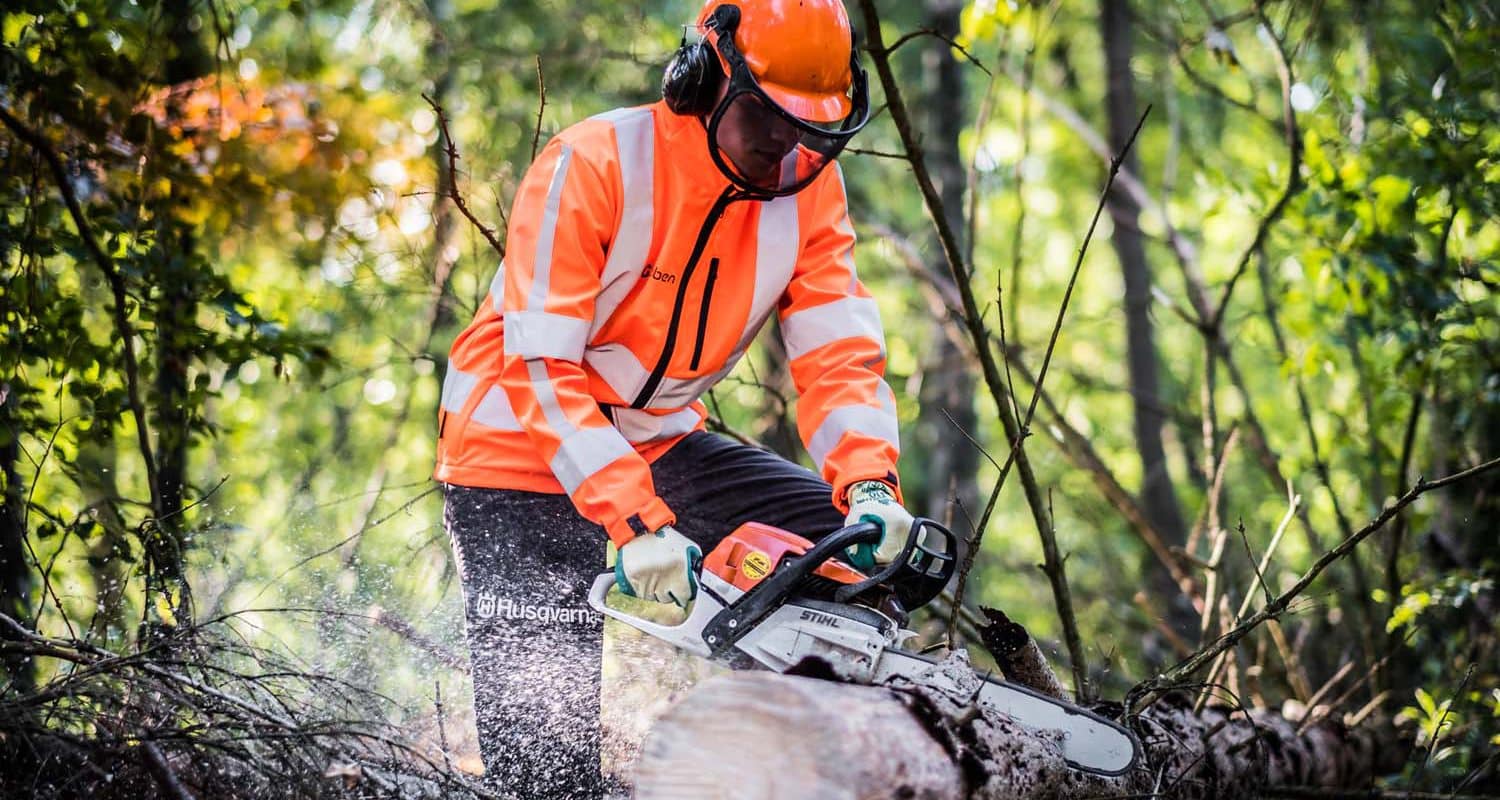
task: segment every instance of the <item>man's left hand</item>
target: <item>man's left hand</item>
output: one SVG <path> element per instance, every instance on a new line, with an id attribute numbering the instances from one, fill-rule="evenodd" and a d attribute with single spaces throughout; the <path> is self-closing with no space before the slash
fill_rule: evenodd
<path id="1" fill-rule="evenodd" d="M 874 523 L 880 527 L 883 535 L 878 544 L 860 544 L 845 550 L 847 561 L 858 569 L 868 572 L 880 565 L 888 564 L 898 556 L 906 544 L 913 522 L 913 516 L 897 502 L 889 486 L 881 481 L 869 480 L 853 483 L 848 491 L 849 509 L 845 522 L 845 526 L 865 522 Z"/>

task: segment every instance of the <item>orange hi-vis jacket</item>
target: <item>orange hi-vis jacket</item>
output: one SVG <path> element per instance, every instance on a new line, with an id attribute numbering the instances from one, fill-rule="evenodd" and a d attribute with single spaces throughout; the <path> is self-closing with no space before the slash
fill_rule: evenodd
<path id="1" fill-rule="evenodd" d="M 795 385 L 800 395 L 796 418 L 801 438 L 842 508 L 844 491 L 855 481 L 878 478 L 897 488 L 898 431 L 894 396 L 883 379 L 886 352 L 876 302 L 856 278 L 843 178 L 836 164 L 798 194 L 766 201 L 738 197 L 710 159 L 706 132 L 697 118 L 674 115 L 661 103 L 607 112 L 570 127 L 549 142 L 521 182 L 509 222 L 507 253 L 476 316 L 454 343 L 442 393 L 435 479 L 459 485 L 569 494 L 581 515 L 603 526 L 617 546 L 676 519 L 655 492 L 648 464 L 689 433 L 702 428 L 707 411 L 698 397 L 729 373 L 773 311 L 777 311 Z"/>

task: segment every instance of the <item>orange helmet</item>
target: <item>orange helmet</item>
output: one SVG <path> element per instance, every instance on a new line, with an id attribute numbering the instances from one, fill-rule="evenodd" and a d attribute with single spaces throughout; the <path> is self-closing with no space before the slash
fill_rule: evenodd
<path id="1" fill-rule="evenodd" d="M 852 29 L 842 0 L 708 0 L 699 14 L 698 27 L 707 34 L 716 8 L 727 3 L 740 7 L 740 20 L 732 39 L 761 89 L 788 113 L 807 121 L 829 123 L 848 118 L 853 105 L 849 96 L 854 80 L 852 66 Z"/>
<path id="2" fill-rule="evenodd" d="M 708 0 L 697 21 L 704 39 L 681 47 L 663 77 L 663 96 L 673 113 L 705 117 L 712 158 L 722 173 L 743 192 L 761 198 L 791 195 L 806 187 L 828 166 L 869 119 L 868 79 L 859 64 L 849 21 L 841 0 Z"/>

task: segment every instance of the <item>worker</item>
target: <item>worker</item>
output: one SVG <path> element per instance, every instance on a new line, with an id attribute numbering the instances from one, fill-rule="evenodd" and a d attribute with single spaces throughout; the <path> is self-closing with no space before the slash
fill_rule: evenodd
<path id="1" fill-rule="evenodd" d="M 610 111 L 568 127 L 547 144 L 521 181 L 510 217 L 505 257 L 475 318 L 455 341 L 442 391 L 435 476 L 445 489 L 444 519 L 461 577 L 481 752 L 489 785 L 501 793 L 531 798 L 588 798 L 613 790 L 601 777 L 598 722 L 603 620 L 585 602 L 592 579 L 604 569 L 606 541 L 619 548 L 614 570 L 621 592 L 686 607 L 695 598 L 702 555 L 746 520 L 771 524 L 815 539 L 856 520 L 877 521 L 884 537 L 846 555 L 858 567 L 890 562 L 905 542 L 913 517 L 903 509 L 896 468 L 899 449 L 894 395 L 883 379 L 885 351 L 877 304 L 856 276 L 844 181 L 835 157 L 869 117 L 867 84 L 841 0 L 710 0 L 697 19 L 698 40 L 685 41 L 667 67 L 659 103 Z M 795 383 L 799 434 L 820 475 L 772 454 L 706 431 L 702 395 L 730 372 L 774 311 Z"/>

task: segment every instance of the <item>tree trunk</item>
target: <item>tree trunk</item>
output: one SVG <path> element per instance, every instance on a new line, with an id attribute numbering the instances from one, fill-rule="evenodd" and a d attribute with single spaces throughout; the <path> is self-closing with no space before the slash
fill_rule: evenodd
<path id="1" fill-rule="evenodd" d="M 32 619 L 32 573 L 25 553 L 26 519 L 26 484 L 18 470 L 20 425 L 16 418 L 20 400 L 15 385 L 0 382 L 0 474 L 3 478 L 3 502 L 0 506 L 0 612 L 26 624 Z M 6 655 L 3 661 L 6 677 L 23 695 L 34 688 L 35 673 L 32 659 L 23 655 Z"/>
<path id="2" fill-rule="evenodd" d="M 163 224 L 153 279 L 157 293 L 154 310 L 156 372 L 153 422 L 156 431 L 157 491 L 159 507 L 153 509 L 153 524 L 143 530 L 148 565 L 148 591 L 164 592 L 179 622 L 190 622 L 192 614 L 190 588 L 185 575 L 185 521 L 182 515 L 187 484 L 188 460 L 193 403 L 189 386 L 190 366 L 195 356 L 193 338 L 197 325 L 199 270 L 207 268 L 196 257 L 197 238 L 191 227 L 168 221 Z M 171 49 L 160 78 L 169 87 L 210 75 L 213 69 L 213 60 L 193 22 L 199 11 L 190 0 L 173 0 L 163 5 L 166 33 Z M 168 106 L 169 116 L 179 113 L 174 100 Z M 147 609 L 156 608 L 148 597 Z"/>
<path id="3" fill-rule="evenodd" d="M 964 433 L 978 437 L 975 379 L 963 350 L 945 334 L 945 320 L 936 319 L 929 334 L 933 352 L 923 367 L 916 432 L 920 462 L 925 463 L 925 490 L 920 498 L 909 494 L 907 500 L 923 515 L 940 520 L 952 519 L 948 504 L 956 501 L 972 512 L 978 504 L 977 474 L 979 454 Z M 962 69 L 945 41 L 932 38 L 923 55 L 927 116 L 924 123 L 928 162 L 953 231 L 962 232 L 966 171 L 959 150 L 959 134 L 966 122 Z M 927 0 L 923 26 L 951 37 L 959 35 L 959 19 L 965 4 L 956 0 Z M 933 247 L 934 257 L 926 267 L 938 276 L 948 275 L 940 248 Z"/>
<path id="4" fill-rule="evenodd" d="M 118 490 L 116 480 L 118 451 L 115 434 L 106 424 L 94 427 L 97 435 L 80 439 L 76 459 L 76 478 L 84 508 L 91 510 L 103 531 L 90 539 L 88 559 L 92 569 L 95 595 L 95 612 L 89 627 L 91 640 L 105 647 L 110 633 L 123 631 L 126 623 L 124 611 L 125 592 L 129 577 L 128 573 L 130 549 L 127 527 L 117 505 Z"/>
<path id="5" fill-rule="evenodd" d="M 1142 467 L 1142 496 L 1145 514 L 1170 547 L 1186 542 L 1186 528 L 1175 493 L 1164 450 L 1162 431 L 1166 421 L 1159 393 L 1159 365 L 1151 313 L 1151 271 L 1138 225 L 1139 207 L 1129 194 L 1117 188 L 1109 196 L 1108 207 L 1113 223 L 1112 243 L 1124 276 L 1128 368 L 1134 408 L 1134 435 Z M 1107 101 L 1111 150 L 1119 153 L 1138 121 L 1132 69 L 1133 35 L 1129 0 L 1101 0 L 1101 24 L 1108 80 Z M 1186 602 L 1173 602 L 1168 615 L 1172 626 L 1184 632 L 1193 630 L 1196 620 Z M 1151 582 L 1161 596 L 1182 599 L 1178 587 L 1165 570 L 1153 565 Z M 1139 175 L 1137 160 L 1133 152 L 1128 155 L 1125 166 Z"/>
<path id="6" fill-rule="evenodd" d="M 155 522 L 145 530 L 152 588 L 166 593 L 178 617 L 191 616 L 191 601 L 185 573 L 185 522 L 182 516 L 187 480 L 190 419 L 189 374 L 193 355 L 191 340 L 196 323 L 197 305 L 192 278 L 184 273 L 191 268 L 190 254 L 196 238 L 188 231 L 180 231 L 176 241 L 160 254 L 156 316 L 156 360 L 154 426 L 157 436 L 158 483 L 160 507 L 154 510 Z"/>
<path id="7" fill-rule="evenodd" d="M 658 722 L 647 741 L 636 771 L 636 800 L 791 798 L 856 798 L 1005 799 L 1133 796 L 1171 798 L 1251 798 L 1269 786 L 1361 787 L 1376 775 L 1399 767 L 1407 750 L 1380 739 L 1389 729 L 1371 727 L 1350 731 L 1335 723 L 1319 723 L 1299 736 L 1293 723 L 1267 712 L 1252 712 L 1253 722 L 1224 708 L 1210 708 L 1195 717 L 1186 703 L 1161 702 L 1148 709 L 1142 721 L 1145 768 L 1111 779 L 1069 769 L 1062 756 L 1060 734 L 1024 729 L 1009 718 L 969 705 L 975 676 L 961 655 L 934 667 L 967 681 L 955 692 L 924 686 L 857 686 L 765 672 L 739 672 L 711 679 L 696 688 Z"/>
<path id="8" fill-rule="evenodd" d="M 779 321 L 775 321 L 760 338 L 765 359 L 764 371 L 755 376 L 762 385 L 758 387 L 759 407 L 755 412 L 758 428 L 752 432 L 755 439 L 771 451 L 794 463 L 799 462 L 805 452 L 793 416 L 789 411 L 789 401 L 795 393 L 784 341 L 781 336 Z"/>

